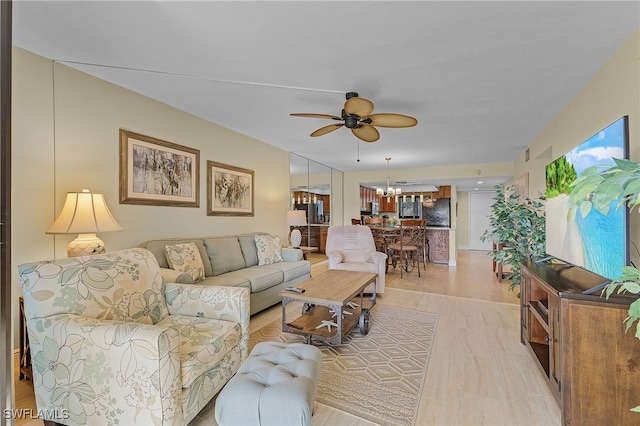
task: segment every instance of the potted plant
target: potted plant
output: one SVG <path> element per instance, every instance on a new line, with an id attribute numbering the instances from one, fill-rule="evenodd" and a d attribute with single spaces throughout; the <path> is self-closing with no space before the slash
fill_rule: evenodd
<path id="1" fill-rule="evenodd" d="M 491 229 L 484 232 L 481 237 L 482 241 L 492 241 L 503 244 L 502 250 L 494 250 L 488 253 L 495 261 L 511 268 L 511 279 L 510 290 L 514 290 L 520 283 L 520 266 L 521 262 L 544 257 L 545 253 L 545 231 L 544 196 L 534 200 L 527 198 L 523 200 L 516 194 L 514 185 L 507 186 L 498 185 L 494 203 L 491 207 L 490 223 Z"/>
<path id="2" fill-rule="evenodd" d="M 617 200 L 616 209 L 626 205 L 632 210 L 640 203 L 640 164 L 633 161 L 621 159 L 614 159 L 614 165 L 590 167 L 584 171 L 582 176 L 574 181 L 571 185 L 570 201 L 574 207 L 578 208 L 583 217 L 587 216 L 594 208 L 604 215 L 609 213 L 613 201 Z M 633 266 L 624 266 L 622 270 L 622 274 L 605 288 L 605 294 L 607 298 L 615 292 L 620 293 L 625 292 L 640 295 L 640 270 Z M 635 337 L 640 340 L 640 298 L 630 304 L 628 311 L 628 316 L 625 322 L 625 331 L 628 331 L 636 323 Z M 640 413 L 640 405 L 631 410 Z"/>

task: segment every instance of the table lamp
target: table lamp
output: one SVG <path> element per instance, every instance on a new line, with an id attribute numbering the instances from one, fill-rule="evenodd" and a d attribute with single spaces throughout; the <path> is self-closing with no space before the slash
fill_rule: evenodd
<path id="1" fill-rule="evenodd" d="M 302 236 L 300 230 L 296 228 L 299 226 L 307 226 L 306 213 L 304 210 L 291 210 L 287 212 L 287 225 L 294 228 L 290 233 L 289 237 L 291 244 L 294 248 L 299 248 L 302 241 Z"/>
<path id="2" fill-rule="evenodd" d="M 73 257 L 103 253 L 105 249 L 103 241 L 96 236 L 95 232 L 105 232 L 123 230 L 111 214 L 105 202 L 103 194 L 90 193 L 86 188 L 80 192 L 69 192 L 62 210 L 53 224 L 45 233 L 50 234 L 80 234 L 67 247 L 68 257 Z"/>

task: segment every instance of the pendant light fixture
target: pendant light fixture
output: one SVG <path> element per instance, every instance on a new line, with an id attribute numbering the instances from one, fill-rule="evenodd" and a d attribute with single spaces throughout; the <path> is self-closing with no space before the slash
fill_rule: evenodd
<path id="1" fill-rule="evenodd" d="M 382 188 L 376 188 L 376 194 L 380 196 L 391 197 L 397 196 L 401 195 L 402 191 L 400 187 L 395 188 L 391 187 L 390 182 L 390 173 L 389 175 L 390 163 L 391 157 L 386 157 L 385 159 L 387 162 L 387 182 L 386 191 Z"/>

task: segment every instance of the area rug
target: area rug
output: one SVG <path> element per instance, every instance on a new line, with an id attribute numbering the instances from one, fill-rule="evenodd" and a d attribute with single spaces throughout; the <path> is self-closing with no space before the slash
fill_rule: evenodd
<path id="1" fill-rule="evenodd" d="M 318 339 L 313 342 L 322 350 L 323 362 L 316 401 L 381 425 L 414 425 L 438 320 L 438 314 L 391 307 L 377 304 L 371 310 L 371 325 L 368 335 L 362 336 L 357 326 L 341 346 L 328 346 Z M 282 332 L 280 319 L 251 334 L 250 347 L 261 341 L 303 342 L 305 337 Z"/>

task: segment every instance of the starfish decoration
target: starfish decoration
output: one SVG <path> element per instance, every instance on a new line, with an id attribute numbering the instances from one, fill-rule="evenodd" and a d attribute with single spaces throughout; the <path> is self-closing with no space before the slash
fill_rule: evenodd
<path id="1" fill-rule="evenodd" d="M 360 305 L 355 303 L 351 301 L 347 303 L 346 306 L 352 309 L 354 309 L 358 307 L 360 307 L 358 306 Z"/>
<path id="2" fill-rule="evenodd" d="M 319 325 L 315 328 L 318 329 L 324 327 L 328 327 L 328 331 L 331 331 L 331 327 L 333 326 L 337 327 L 337 323 L 334 322 L 329 320 L 322 320 L 320 325 Z"/>
<path id="3" fill-rule="evenodd" d="M 345 315 L 353 315 L 353 312 L 343 311 L 342 314 L 343 319 Z M 329 310 L 330 314 L 331 312 L 332 314 L 331 318 L 333 318 L 337 317 L 337 313 L 333 310 Z"/>

